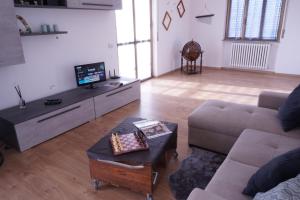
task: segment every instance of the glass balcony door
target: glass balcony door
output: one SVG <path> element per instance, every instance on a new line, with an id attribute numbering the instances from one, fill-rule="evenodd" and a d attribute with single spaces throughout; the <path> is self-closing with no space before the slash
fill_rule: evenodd
<path id="1" fill-rule="evenodd" d="M 117 36 L 118 42 L 119 68 L 119 72 L 121 76 L 131 78 L 138 78 L 144 80 L 152 77 L 152 51 L 151 28 L 151 0 L 123 0 L 123 9 L 116 11 Z"/>

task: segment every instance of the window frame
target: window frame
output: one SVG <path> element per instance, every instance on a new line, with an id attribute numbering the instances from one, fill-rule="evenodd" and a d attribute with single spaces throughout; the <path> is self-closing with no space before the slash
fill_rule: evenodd
<path id="1" fill-rule="evenodd" d="M 225 39 L 223 40 L 236 41 L 264 41 L 279 42 L 281 38 L 282 34 L 284 17 L 287 3 L 287 0 L 282 0 L 282 5 L 280 13 L 280 19 L 278 28 L 277 32 L 277 36 L 276 39 L 263 39 L 262 36 L 264 24 L 265 13 L 267 2 L 267 0 L 264 0 L 263 3 L 262 13 L 260 27 L 260 34 L 259 38 L 245 38 L 247 19 L 249 3 L 249 0 L 245 0 L 244 10 L 242 24 L 242 28 L 241 37 L 229 37 L 229 27 L 231 12 L 231 6 L 232 0 L 227 0 L 226 24 L 225 35 Z"/>

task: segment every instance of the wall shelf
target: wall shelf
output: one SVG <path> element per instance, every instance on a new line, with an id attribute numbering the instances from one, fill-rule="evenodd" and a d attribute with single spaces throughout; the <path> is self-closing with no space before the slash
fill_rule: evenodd
<path id="1" fill-rule="evenodd" d="M 196 16 L 197 19 L 202 18 L 212 17 L 216 15 L 214 14 L 208 14 L 204 15 Z"/>
<path id="2" fill-rule="evenodd" d="M 66 34 L 69 32 L 65 31 L 60 31 L 56 32 L 45 32 L 47 33 L 39 32 L 25 33 L 20 33 L 21 36 L 35 36 L 50 35 L 55 35 L 62 34 Z"/>
<path id="3" fill-rule="evenodd" d="M 23 8 L 41 8 L 56 9 L 66 9 L 67 7 L 63 5 L 26 5 L 16 4 L 13 6 Z"/>

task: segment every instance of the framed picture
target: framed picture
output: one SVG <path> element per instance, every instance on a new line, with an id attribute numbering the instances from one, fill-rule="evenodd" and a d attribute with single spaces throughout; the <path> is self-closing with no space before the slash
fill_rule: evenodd
<path id="1" fill-rule="evenodd" d="M 171 23 L 172 19 L 168 11 L 166 11 L 164 18 L 162 23 L 164 27 L 166 30 L 167 32 L 169 28 Z"/>
<path id="2" fill-rule="evenodd" d="M 182 16 L 183 16 L 185 12 L 185 8 L 182 0 L 180 0 L 180 1 L 177 6 L 177 9 L 180 17 L 182 18 Z"/>

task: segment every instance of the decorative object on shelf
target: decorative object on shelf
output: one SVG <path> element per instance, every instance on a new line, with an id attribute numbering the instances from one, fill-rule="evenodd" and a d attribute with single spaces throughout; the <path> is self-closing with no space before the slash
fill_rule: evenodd
<path id="1" fill-rule="evenodd" d="M 112 77 L 111 74 L 110 69 L 109 72 L 109 78 L 112 79 L 119 79 L 121 77 L 117 75 L 116 74 L 115 70 L 114 68 L 114 73 Z"/>
<path id="2" fill-rule="evenodd" d="M 41 27 L 41 31 L 42 33 L 46 33 L 49 32 L 47 33 L 52 32 L 59 32 L 59 29 L 57 24 L 53 24 L 52 27 L 48 24 L 42 24 Z"/>
<path id="3" fill-rule="evenodd" d="M 185 8 L 182 0 L 180 0 L 180 1 L 177 6 L 177 8 L 180 18 L 182 18 L 185 12 Z"/>
<path id="4" fill-rule="evenodd" d="M 26 107 L 26 103 L 22 96 L 21 90 L 19 85 L 18 85 L 14 87 L 20 99 L 19 100 L 19 108 L 21 109 L 25 109 Z"/>
<path id="5" fill-rule="evenodd" d="M 47 26 L 47 31 L 48 33 L 53 32 L 53 31 L 50 25 L 48 23 Z"/>
<path id="6" fill-rule="evenodd" d="M 189 42 L 185 44 L 181 52 L 181 71 L 183 71 L 189 74 L 194 74 L 199 72 L 202 73 L 202 60 L 203 52 L 201 48 L 200 44 L 192 40 L 192 41 Z M 200 65 L 198 68 L 197 64 L 197 60 L 200 56 Z M 186 61 L 186 66 L 183 65 L 183 60 L 185 59 Z"/>
<path id="7" fill-rule="evenodd" d="M 22 23 L 25 28 L 25 30 L 19 29 L 20 33 L 32 33 L 32 31 L 29 25 L 25 19 L 21 16 L 20 15 L 16 15 L 16 18 Z"/>
<path id="8" fill-rule="evenodd" d="M 42 24 L 41 27 L 41 32 L 43 33 L 47 33 L 48 32 L 47 29 L 47 24 Z"/>
<path id="9" fill-rule="evenodd" d="M 162 23 L 164 27 L 166 30 L 167 32 L 169 28 L 171 23 L 172 19 L 168 11 L 167 10 L 164 16 L 163 22 Z"/>
<path id="10" fill-rule="evenodd" d="M 207 1 L 205 1 L 204 5 L 204 9 L 203 9 L 200 11 L 201 15 L 195 17 L 198 18 L 196 19 L 211 17 L 215 15 L 215 14 L 212 13 L 208 10 L 207 5 Z"/>
<path id="11" fill-rule="evenodd" d="M 54 32 L 58 32 L 59 30 L 59 29 L 57 24 L 53 24 L 53 30 Z"/>
<path id="12" fill-rule="evenodd" d="M 214 14 L 208 14 L 206 15 L 202 15 L 194 17 L 198 19 L 203 18 L 212 17 L 216 15 Z"/>

